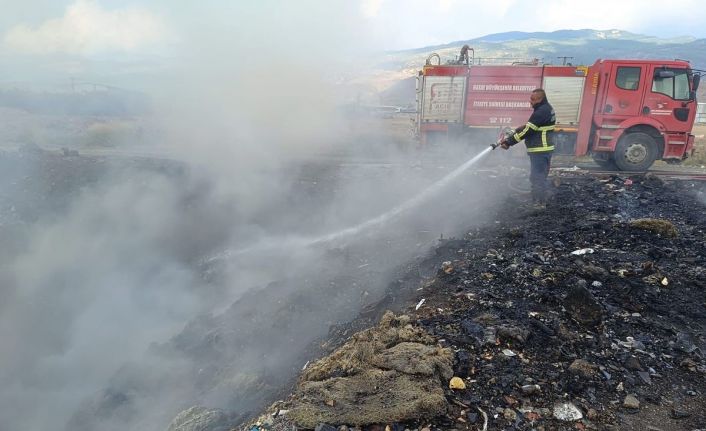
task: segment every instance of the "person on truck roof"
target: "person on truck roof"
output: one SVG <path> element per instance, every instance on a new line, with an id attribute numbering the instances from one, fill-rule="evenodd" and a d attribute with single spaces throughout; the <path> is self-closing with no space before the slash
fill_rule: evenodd
<path id="1" fill-rule="evenodd" d="M 466 43 L 461 49 L 459 57 L 457 61 L 457 64 L 463 64 L 468 65 L 469 63 L 469 50 L 473 51 L 472 50 L 472 48 L 470 48 Z"/>
<path id="2" fill-rule="evenodd" d="M 547 182 L 553 150 L 553 134 L 555 126 L 555 113 L 553 108 L 548 102 L 545 91 L 538 87 L 530 94 L 530 102 L 534 110 L 526 124 L 515 129 L 515 134 L 507 137 L 499 145 L 504 149 L 508 149 L 524 139 L 531 165 L 530 178 L 532 197 L 535 205 L 542 208 L 546 205 Z"/>

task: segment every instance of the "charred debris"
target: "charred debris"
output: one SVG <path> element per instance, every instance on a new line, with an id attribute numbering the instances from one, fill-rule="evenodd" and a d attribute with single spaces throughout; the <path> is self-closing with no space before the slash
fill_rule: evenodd
<path id="1" fill-rule="evenodd" d="M 251 430 L 315 429 L 319 431 L 356 429 L 369 430 L 689 430 L 706 429 L 706 225 L 704 183 L 689 181 L 665 182 L 656 176 L 590 176 L 565 173 L 555 177 L 555 192 L 545 211 L 525 207 L 521 198 L 512 198 L 496 212 L 496 222 L 470 232 L 463 238 L 444 240 L 426 263 L 436 265 L 438 272 L 404 294 L 391 288 L 390 295 L 406 295 L 404 308 L 391 312 L 380 306 L 376 311 L 381 323 L 358 333 L 337 328 L 326 343 L 332 353 L 304 369 L 290 398 L 275 403 L 264 415 L 240 428 Z"/>

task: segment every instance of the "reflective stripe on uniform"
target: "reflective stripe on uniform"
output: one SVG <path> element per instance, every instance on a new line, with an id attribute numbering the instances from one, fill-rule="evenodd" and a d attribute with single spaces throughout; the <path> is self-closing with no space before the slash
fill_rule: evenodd
<path id="1" fill-rule="evenodd" d="M 555 146 L 549 144 L 547 138 L 547 132 L 554 131 L 555 127 L 556 126 L 552 125 L 548 126 L 543 126 L 536 129 L 541 132 L 542 147 L 528 147 L 528 152 L 536 152 L 553 151 Z"/>
<path id="2" fill-rule="evenodd" d="M 551 147 L 549 144 L 547 138 L 547 132 L 550 131 L 554 131 L 555 127 L 556 126 L 553 125 L 549 126 L 544 126 L 539 128 L 540 132 L 541 130 L 542 148 L 543 148 L 548 151 L 551 149 L 552 150 L 554 149 L 553 144 Z"/>
<path id="3" fill-rule="evenodd" d="M 539 129 L 537 126 L 530 122 L 527 122 L 526 125 L 523 130 L 518 133 L 515 133 L 514 136 L 513 136 L 518 143 L 522 140 L 525 134 L 531 129 L 531 130 L 538 131 Z"/>
<path id="4" fill-rule="evenodd" d="M 528 147 L 527 150 L 528 153 L 541 152 L 546 152 L 555 150 L 553 144 L 552 146 L 532 147 Z"/>
<path id="5" fill-rule="evenodd" d="M 531 130 L 541 133 L 541 138 L 542 146 L 538 147 L 527 147 L 527 152 L 545 152 L 554 150 L 554 146 L 549 144 L 547 137 L 547 132 L 555 130 L 555 125 L 543 126 L 539 127 L 530 122 L 527 122 L 525 127 L 519 133 L 515 133 L 513 137 L 514 137 L 517 142 L 520 142 L 528 131 Z"/>

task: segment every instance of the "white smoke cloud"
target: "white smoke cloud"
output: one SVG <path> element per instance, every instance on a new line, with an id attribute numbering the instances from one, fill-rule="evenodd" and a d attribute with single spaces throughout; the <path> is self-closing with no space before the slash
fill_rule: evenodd
<path id="1" fill-rule="evenodd" d="M 25 24 L 20 24 L 13 27 L 4 35 L 3 42 L 9 50 L 29 54 L 71 54 L 88 55 L 114 51 L 131 52 L 150 45 L 168 41 L 169 33 L 166 23 L 162 19 L 146 9 L 138 7 L 128 7 L 120 9 L 106 10 L 93 0 L 77 0 L 69 6 L 61 18 L 52 18 L 33 28 Z"/>
<path id="2" fill-rule="evenodd" d="M 86 399 L 91 406 L 94 396 L 111 385 L 109 380 L 123 364 L 139 361 L 151 342 L 164 342 L 195 315 L 238 297 L 243 291 L 283 277 L 283 264 L 270 265 L 268 256 L 242 269 L 220 283 L 204 283 L 198 260 L 231 245 L 236 248 L 268 235 L 297 230 L 309 205 L 293 196 L 297 158 L 330 144 L 338 135 L 335 125 L 336 72 L 358 44 L 355 21 L 347 16 L 353 6 L 322 6 L 327 19 L 320 19 L 311 13 L 316 3 L 282 2 L 275 4 L 204 2 L 178 10 L 202 19 L 179 20 L 164 12 L 181 43 L 175 48 L 158 84 L 148 89 L 154 103 L 153 121 L 159 124 L 158 144 L 169 148 L 169 156 L 180 157 L 189 174 L 177 175 L 136 171 L 107 173 L 81 193 L 65 195 L 66 211 L 32 223 L 26 230 L 21 245 L 0 268 L 0 337 L 8 348 L 0 353 L 0 429 L 11 431 L 63 429 Z M 61 18 L 49 20 L 35 28 L 15 27 L 5 36 L 5 43 L 26 53 L 86 54 L 135 50 L 162 39 L 161 21 L 143 9 L 129 8 L 109 11 L 88 0 L 79 0 Z M 90 419 L 103 420 L 99 426 L 82 429 L 162 430 L 187 397 L 160 407 L 146 401 L 128 417 L 95 418 L 88 410 L 85 421 L 80 413 L 74 424 L 90 423 Z M 139 425 L 157 411 L 158 424 Z M 42 177 L 32 166 L 21 178 Z M 93 58 L 77 57 L 72 60 L 82 67 Z M 155 391 L 162 390 L 161 383 L 151 383 Z M 160 394 L 160 403 L 170 395 Z"/>
<path id="3" fill-rule="evenodd" d="M 377 16 L 382 6 L 383 0 L 362 0 L 361 7 L 361 11 L 364 16 L 371 18 Z"/>
<path id="4" fill-rule="evenodd" d="M 4 389 L 0 393 L 0 428 L 11 430 L 46 430 L 48 415 L 58 424 L 65 422 L 82 398 L 96 389 L 96 382 L 104 382 L 117 367 L 139 355 L 151 341 L 167 337 L 198 309 L 202 296 L 190 289 L 198 276 L 189 270 L 174 246 L 180 231 L 181 198 L 179 189 L 171 185 L 165 176 L 132 173 L 120 178 L 119 185 L 108 184 L 83 193 L 64 216 L 57 216 L 55 222 L 31 227 L 26 247 L 3 265 L 0 275 L 5 281 L 1 290 L 6 300 L 0 311 L 0 337 L 8 347 L 0 356 L 0 381 Z M 32 415 L 28 409 L 32 405 L 40 406 L 46 415 Z M 187 243 L 184 237 L 178 242 Z"/>
<path id="5" fill-rule="evenodd" d="M 360 305 L 374 302 L 400 263 L 426 249 L 442 233 L 467 224 L 467 206 L 480 207 L 470 186 L 438 193 L 425 210 L 409 211 L 384 227 L 386 233 L 359 231 L 323 248 L 301 249 L 301 243 L 365 221 L 408 199 L 447 170 L 435 164 L 431 171 L 411 169 L 403 158 L 398 168 L 346 168 L 312 156 L 349 154 L 368 157 L 391 145 L 369 129 L 369 143 L 353 138 L 350 129 L 372 127 L 362 120 L 348 124 L 339 110 L 345 91 L 340 84 L 366 64 L 356 58 L 369 47 L 377 50 L 357 3 L 317 1 L 225 2 L 206 0 L 163 10 L 179 39 L 156 83 L 148 89 L 155 110 L 149 120 L 160 125 L 156 144 L 167 148 L 168 156 L 178 158 L 181 174 L 166 174 L 172 169 L 140 169 L 110 172 L 76 195 L 67 193 L 64 211 L 32 221 L 20 243 L 0 268 L 0 338 L 8 348 L 0 353 L 0 430 L 41 431 L 49 429 L 142 431 L 163 429 L 178 411 L 195 403 L 241 411 L 249 410 L 229 398 L 241 393 L 248 406 L 257 406 L 257 396 L 236 385 L 238 374 L 222 379 L 214 389 L 189 384 L 201 380 L 200 366 L 222 357 L 209 349 L 199 349 L 199 361 L 177 355 L 154 363 L 143 360 L 151 342 L 162 344 L 200 312 L 224 308 L 250 291 L 258 303 L 244 303 L 263 318 L 262 322 L 233 312 L 229 326 L 212 329 L 253 341 L 243 350 L 236 342 L 226 345 L 232 364 L 217 363 L 219 372 L 234 370 L 249 375 L 287 374 L 312 338 L 325 334 L 331 323 L 352 318 Z M 67 35 L 84 18 L 114 29 L 116 14 L 124 13 L 120 26 L 138 31 L 151 21 L 136 8 L 109 12 L 86 0 L 72 5 L 63 18 L 48 21 L 36 28 L 10 32 L 32 42 L 26 52 L 90 53 L 108 49 L 127 50 L 159 37 L 145 30 L 139 42 L 127 42 L 114 35 L 88 47 L 89 31 L 82 38 Z M 201 259 L 213 263 L 212 257 L 226 256 L 224 270 L 202 271 Z M 214 346 L 200 331 L 194 330 L 187 347 Z M 22 179 L 40 175 L 42 165 L 19 174 Z M 50 50 L 38 45 L 57 40 Z M 273 244 L 252 252 L 253 245 Z M 116 395 L 105 402 L 104 391 Z M 288 239 L 306 239 L 289 246 Z M 82 67 L 87 58 L 73 59 Z M 351 275 L 364 281 L 349 283 Z"/>

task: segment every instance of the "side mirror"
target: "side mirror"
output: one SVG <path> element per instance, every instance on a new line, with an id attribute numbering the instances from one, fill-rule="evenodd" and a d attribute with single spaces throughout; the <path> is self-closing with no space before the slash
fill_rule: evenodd
<path id="1" fill-rule="evenodd" d="M 693 90 L 689 92 L 689 100 L 696 100 L 696 95 L 697 95 L 696 91 Z"/>
<path id="2" fill-rule="evenodd" d="M 669 78 L 673 78 L 675 75 L 674 71 L 668 70 L 659 70 L 655 71 L 655 77 L 658 78 L 662 79 Z"/>
<path id="3" fill-rule="evenodd" d="M 698 90 L 700 82 L 701 75 L 699 74 L 697 74 L 693 76 L 692 89 L 695 93 Z"/>

